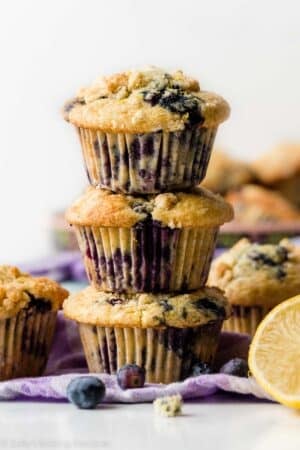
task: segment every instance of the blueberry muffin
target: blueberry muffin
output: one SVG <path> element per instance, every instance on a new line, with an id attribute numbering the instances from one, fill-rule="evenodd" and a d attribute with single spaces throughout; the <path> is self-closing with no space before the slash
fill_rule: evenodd
<path id="1" fill-rule="evenodd" d="M 201 90 L 197 81 L 184 75 L 181 71 L 170 74 L 158 68 L 150 67 L 143 70 L 134 70 L 98 78 L 90 87 L 81 89 L 75 98 L 65 104 L 63 117 L 77 128 L 81 142 L 88 178 L 91 184 L 118 192 L 129 193 L 155 193 L 186 188 L 196 185 L 204 178 L 216 132 L 219 124 L 229 116 L 229 107 L 226 101 L 218 95 Z"/>
<path id="2" fill-rule="evenodd" d="M 227 193 L 229 190 L 236 189 L 245 184 L 253 181 L 254 177 L 253 173 L 248 164 L 233 158 L 221 150 L 214 149 L 210 160 L 205 179 L 201 185 L 212 191 L 223 195 Z"/>
<path id="3" fill-rule="evenodd" d="M 188 193 L 179 192 L 140 197 L 114 193 L 98 188 L 90 187 L 68 210 L 66 216 L 67 221 L 74 226 L 88 276 L 93 285 L 102 290 L 124 292 L 154 292 L 187 290 L 200 288 L 206 281 L 215 244 L 218 229 L 221 224 L 231 219 L 233 215 L 231 206 L 220 197 L 210 193 L 204 189 L 196 188 Z"/>
<path id="4" fill-rule="evenodd" d="M 278 192 L 256 185 L 246 185 L 237 190 L 228 192 L 224 199 L 233 206 L 234 212 L 234 220 L 221 228 L 217 244 L 218 246 L 228 248 L 235 244 L 241 238 L 246 237 L 254 242 L 267 243 L 273 244 L 288 236 L 290 237 L 299 235 L 300 229 L 300 214 L 297 208 L 294 206 Z"/>
<path id="5" fill-rule="evenodd" d="M 255 185 L 246 185 L 238 190 L 229 192 L 224 198 L 234 207 L 235 218 L 233 223 L 245 224 L 249 225 L 251 224 L 272 223 L 276 223 L 300 221 L 300 212 L 278 192 Z"/>
<path id="6" fill-rule="evenodd" d="M 46 365 L 56 322 L 57 310 L 61 308 L 63 300 L 68 296 L 68 292 L 53 281 L 46 278 L 35 278 L 19 271 L 16 267 L 8 266 L 0 266 L 0 380 L 4 380 L 18 377 L 35 376 L 41 375 Z"/>
<path id="7" fill-rule="evenodd" d="M 132 294 L 107 293 L 103 291 L 98 291 L 91 286 L 82 291 L 71 295 L 64 303 L 64 314 L 78 323 L 80 334 L 90 372 L 100 372 L 114 373 L 125 364 L 137 364 L 146 370 L 146 381 L 168 383 L 186 378 L 190 375 L 192 365 L 200 361 L 211 364 L 215 355 L 220 332 L 223 322 L 230 314 L 230 307 L 220 290 L 213 288 L 206 288 L 185 294 L 154 294 L 150 293 Z"/>
<path id="8" fill-rule="evenodd" d="M 228 251 L 225 252 L 213 262 L 208 283 L 223 290 L 232 308 L 232 316 L 224 326 L 224 330 L 246 333 L 253 335 L 259 323 L 268 312 L 279 303 L 295 295 L 300 293 L 300 249 L 287 240 L 283 240 L 277 245 L 267 245 L 251 244 L 247 239 L 243 239 Z"/>
<path id="9" fill-rule="evenodd" d="M 295 144 L 290 143 L 288 144 L 283 144 L 262 155 L 262 156 L 253 163 L 252 167 L 261 183 L 265 184 L 265 185 L 277 190 L 298 208 L 300 207 L 300 144 L 295 143 Z"/>

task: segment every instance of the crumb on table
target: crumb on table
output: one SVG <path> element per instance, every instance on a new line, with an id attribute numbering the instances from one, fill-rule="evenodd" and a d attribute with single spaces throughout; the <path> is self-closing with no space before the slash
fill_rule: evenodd
<path id="1" fill-rule="evenodd" d="M 155 413 L 159 415 L 169 417 L 173 417 L 181 414 L 182 406 L 182 398 L 180 394 L 176 394 L 176 395 L 167 396 L 158 398 L 153 402 L 154 408 Z"/>

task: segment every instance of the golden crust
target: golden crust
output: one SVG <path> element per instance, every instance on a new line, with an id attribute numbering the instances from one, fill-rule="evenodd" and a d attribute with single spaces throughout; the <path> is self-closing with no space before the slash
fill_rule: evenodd
<path id="1" fill-rule="evenodd" d="M 232 219 L 233 215 L 232 207 L 219 196 L 215 195 L 204 189 L 196 188 L 192 190 L 188 193 L 184 192 L 164 193 L 156 195 L 150 195 L 143 197 L 135 197 L 128 195 L 118 194 L 105 190 L 93 187 L 89 187 L 83 195 L 67 210 L 66 217 L 67 221 L 72 225 L 91 226 L 114 227 L 122 227 L 129 228 L 133 226 L 138 222 L 143 220 L 150 214 L 152 219 L 172 228 L 195 227 L 207 227 L 216 226 Z"/>
<path id="2" fill-rule="evenodd" d="M 64 118 L 78 127 L 100 130 L 104 132 L 148 133 L 160 130 L 169 131 L 175 131 L 184 129 L 186 125 L 190 123 L 190 112 L 198 110 L 201 117 L 201 125 L 205 127 L 215 127 L 229 116 L 230 109 L 228 103 L 221 97 L 212 93 L 201 91 L 197 81 L 186 76 L 180 71 L 170 74 L 160 69 L 151 67 L 141 70 L 134 70 L 99 78 L 88 88 L 81 89 L 76 98 L 66 103 L 64 111 Z M 158 97 L 162 95 L 172 97 L 177 96 L 171 106 L 169 101 L 159 102 Z"/>
<path id="3" fill-rule="evenodd" d="M 234 222 L 238 223 L 253 224 L 260 223 L 300 221 L 300 212 L 282 196 L 278 193 L 262 187 L 254 185 L 246 185 L 237 191 L 228 192 L 225 198 L 234 208 L 235 217 Z"/>
<path id="4" fill-rule="evenodd" d="M 29 274 L 23 273 L 17 268 L 12 266 L 0 266 L 0 319 L 4 319 L 15 316 L 20 310 L 27 307 L 31 300 L 30 295 L 42 301 L 47 301 L 51 303 L 52 310 L 56 310 L 60 309 L 63 301 L 68 295 L 68 291 L 63 288 L 57 283 L 47 278 L 43 277 L 35 278 L 30 276 Z"/>
<path id="5" fill-rule="evenodd" d="M 208 284 L 216 286 L 223 290 L 230 303 L 234 305 L 274 307 L 283 300 L 300 293 L 300 248 L 295 246 L 286 239 L 281 241 L 279 245 L 266 245 L 252 244 L 246 239 L 242 239 L 228 251 L 225 252 L 213 262 L 209 276 Z"/>
<path id="6" fill-rule="evenodd" d="M 221 291 L 215 288 L 205 288 L 185 294 L 152 294 L 148 293 L 134 294 L 128 294 L 110 293 L 99 291 L 92 287 L 88 287 L 82 291 L 71 295 L 63 304 L 64 313 L 67 317 L 82 323 L 111 327 L 118 327 L 159 328 L 169 326 L 181 328 L 200 326 L 210 322 L 227 318 L 230 314 L 230 308 L 228 303 Z"/>
<path id="7" fill-rule="evenodd" d="M 253 180 L 253 174 L 248 164 L 232 158 L 224 152 L 218 149 L 214 149 L 211 156 L 206 176 L 201 185 L 214 192 L 223 194 L 231 189 L 235 189 Z"/>
<path id="8" fill-rule="evenodd" d="M 272 184 L 282 180 L 288 179 L 296 174 L 300 173 L 300 143 L 296 144 L 283 144 L 262 155 L 260 158 L 253 162 L 252 167 L 258 179 L 265 184 Z"/>

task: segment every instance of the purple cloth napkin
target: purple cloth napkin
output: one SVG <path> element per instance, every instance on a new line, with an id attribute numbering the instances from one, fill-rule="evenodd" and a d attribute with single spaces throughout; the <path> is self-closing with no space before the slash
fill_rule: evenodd
<path id="1" fill-rule="evenodd" d="M 66 400 L 66 387 L 73 378 L 87 372 L 87 368 L 76 324 L 64 318 L 62 313 L 59 313 L 53 345 L 44 377 L 16 379 L 0 382 L 0 400 L 13 399 L 36 398 L 40 400 Z M 142 389 L 121 390 L 117 384 L 115 376 L 106 374 L 94 374 L 103 380 L 107 388 L 105 402 L 126 402 L 130 403 L 143 402 L 151 402 L 157 397 L 176 393 L 180 393 L 184 399 L 194 399 L 211 395 L 219 389 L 240 394 L 251 394 L 258 398 L 268 399 L 267 395 L 258 387 L 253 378 L 241 378 L 220 374 L 204 375 L 187 379 L 182 382 L 173 383 L 168 385 L 158 384 L 148 384 Z M 217 367 L 234 356 L 247 357 L 248 349 L 250 341 L 249 336 L 229 333 L 222 333 L 216 360 Z"/>
<path id="2" fill-rule="evenodd" d="M 47 258 L 27 263 L 18 264 L 22 271 L 28 272 L 35 276 L 47 276 L 59 282 L 66 281 L 87 281 L 87 279 L 80 251 L 66 251 L 51 255 Z"/>

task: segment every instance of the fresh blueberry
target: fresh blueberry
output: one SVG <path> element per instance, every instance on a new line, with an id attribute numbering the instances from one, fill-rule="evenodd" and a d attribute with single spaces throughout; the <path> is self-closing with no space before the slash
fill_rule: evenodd
<path id="1" fill-rule="evenodd" d="M 120 368 L 117 373 L 117 381 L 121 389 L 135 388 L 139 388 L 144 386 L 145 380 L 145 369 L 135 364 L 127 364 Z"/>
<path id="2" fill-rule="evenodd" d="M 199 361 L 199 362 L 194 364 L 192 367 L 192 372 L 191 370 L 192 376 L 196 376 L 210 374 L 212 373 L 212 370 L 210 366 L 206 363 Z"/>
<path id="3" fill-rule="evenodd" d="M 248 370 L 249 372 L 248 363 L 244 359 L 238 358 L 233 358 L 223 365 L 220 369 L 220 373 L 237 376 L 240 377 L 248 377 Z"/>
<path id="4" fill-rule="evenodd" d="M 91 376 L 81 376 L 83 377 L 78 377 L 72 380 L 67 387 L 67 396 L 69 401 L 74 404 L 81 409 L 94 409 L 103 399 L 105 395 L 105 386 L 103 382 L 99 379 L 95 377 Z"/>

